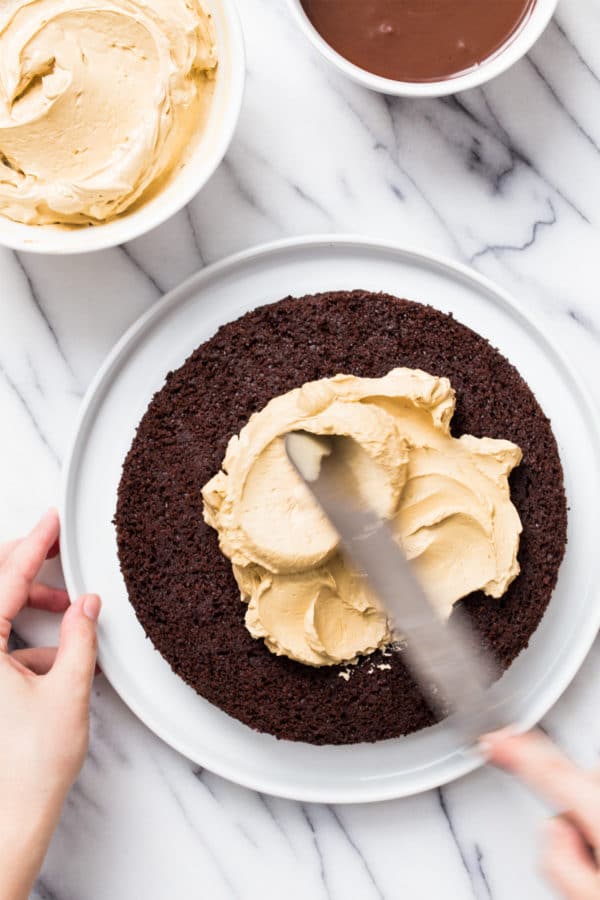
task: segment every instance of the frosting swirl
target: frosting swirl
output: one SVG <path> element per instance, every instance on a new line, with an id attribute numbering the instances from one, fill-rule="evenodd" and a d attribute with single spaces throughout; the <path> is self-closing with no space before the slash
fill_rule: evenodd
<path id="1" fill-rule="evenodd" d="M 197 0 L 7 0 L 0 11 L 0 212 L 14 220 L 29 224 L 98 224 L 123 212 L 160 185 L 177 164 L 194 133 L 199 130 L 211 95 L 216 56 L 211 19 Z"/>
<path id="2" fill-rule="evenodd" d="M 253 636 L 263 638 L 270 650 L 316 667 L 354 660 L 393 640 L 387 618 L 363 577 L 352 571 L 337 549 L 338 537 L 287 460 L 282 435 L 299 428 L 314 434 L 351 435 L 376 464 L 356 473 L 370 504 L 392 523 L 397 537 L 440 614 L 447 619 L 456 601 L 477 589 L 499 598 L 519 572 L 517 557 L 521 522 L 510 497 L 508 475 L 521 460 L 521 449 L 510 441 L 450 435 L 456 397 L 448 379 L 400 367 L 382 378 L 370 379 L 344 375 L 313 382 L 271 400 L 229 443 L 222 469 L 203 487 L 204 519 L 218 531 L 221 550 L 231 561 L 243 601 L 247 602 L 246 625 Z"/>

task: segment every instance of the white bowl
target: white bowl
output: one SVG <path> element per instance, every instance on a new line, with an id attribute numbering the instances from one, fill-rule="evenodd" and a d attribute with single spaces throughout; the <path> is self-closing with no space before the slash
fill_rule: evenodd
<path id="1" fill-rule="evenodd" d="M 321 55 L 348 77 L 368 88 L 385 94 L 410 97 L 436 97 L 456 93 L 479 86 L 502 73 L 525 55 L 540 36 L 550 20 L 556 8 L 558 0 L 537 0 L 528 17 L 515 36 L 495 53 L 480 64 L 464 73 L 440 80 L 425 82 L 411 82 L 389 79 L 370 72 L 352 63 L 332 48 L 315 28 L 306 14 L 299 0 L 288 0 L 292 14 L 301 29 Z"/>
<path id="2" fill-rule="evenodd" d="M 0 243 L 17 250 L 53 254 L 71 254 L 98 250 L 118 245 L 131 240 L 158 226 L 185 206 L 210 178 L 226 153 L 238 120 L 243 94 L 245 74 L 245 56 L 242 30 L 234 0 L 205 0 L 215 23 L 219 65 L 215 88 L 207 121 L 198 141 L 183 167 L 174 175 L 157 195 L 133 211 L 104 224 L 89 227 L 71 228 L 49 225 L 35 226 L 16 223 L 0 214 Z"/>

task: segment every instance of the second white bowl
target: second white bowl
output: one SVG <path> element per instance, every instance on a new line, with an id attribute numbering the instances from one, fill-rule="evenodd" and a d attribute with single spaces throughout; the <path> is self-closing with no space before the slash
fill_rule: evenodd
<path id="1" fill-rule="evenodd" d="M 389 79 L 370 72 L 354 64 L 332 48 L 315 28 L 306 14 L 300 0 L 288 0 L 289 7 L 297 24 L 320 54 L 346 76 L 368 88 L 385 94 L 410 97 L 437 97 L 456 93 L 479 86 L 502 73 L 525 55 L 540 36 L 554 13 L 558 0 L 536 0 L 531 12 L 514 37 L 494 54 L 475 67 L 464 73 L 440 80 L 424 82 L 411 82 Z"/>

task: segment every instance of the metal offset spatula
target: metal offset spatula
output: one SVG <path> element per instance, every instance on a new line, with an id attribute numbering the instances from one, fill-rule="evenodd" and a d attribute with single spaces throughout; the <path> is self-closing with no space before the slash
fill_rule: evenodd
<path id="1" fill-rule="evenodd" d="M 356 473 L 372 473 L 378 467 L 352 438 L 340 436 L 315 436 L 303 431 L 286 434 L 285 445 L 288 458 L 339 535 L 342 550 L 357 570 L 364 573 L 387 613 L 395 633 L 402 636 L 406 643 L 405 660 L 432 708 L 441 715 L 451 712 L 448 722 L 471 747 L 483 733 L 509 725 L 512 717 L 507 709 L 507 698 L 501 697 L 497 685 L 489 686 L 493 680 L 492 669 L 474 650 L 475 641 L 465 617 L 455 611 L 450 622 L 444 623 L 432 605 L 395 538 L 389 523 L 378 515 L 364 496 L 364 487 Z"/>

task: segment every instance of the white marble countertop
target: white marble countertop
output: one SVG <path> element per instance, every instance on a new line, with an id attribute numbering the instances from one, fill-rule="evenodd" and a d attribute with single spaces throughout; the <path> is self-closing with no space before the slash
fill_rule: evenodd
<path id="1" fill-rule="evenodd" d="M 82 396 L 100 362 L 125 328 L 164 293 L 202 265 L 264 240 L 311 232 L 355 232 L 420 246 L 470 264 L 510 290 L 555 336 L 598 400 L 600 187 L 600 7 L 596 0 L 562 0 L 558 14 L 528 58 L 486 88 L 438 101 L 391 100 L 356 87 L 326 66 L 296 30 L 283 0 L 239 0 L 248 51 L 247 91 L 240 124 L 225 162 L 190 207 L 153 233 L 126 246 L 89 256 L 54 258 L 0 251 L 0 540 L 22 530 L 57 497 L 61 461 Z M 449 897 L 540 900 L 552 896 L 536 872 L 536 834 L 544 808 L 504 775 L 486 770 L 425 796 L 367 806 L 330 807 L 275 800 L 232 785 L 176 755 L 133 717 L 102 677 L 94 689 L 91 754 L 70 798 L 34 895 L 39 900 L 162 900 L 166 898 L 301 898 L 355 900 Z M 597 686 L 600 680 L 600 643 L 596 643 L 578 677 L 545 721 L 545 728 L 582 764 L 595 764 L 600 747 Z M 39 639 L 49 625 L 29 613 L 17 623 L 25 640 Z"/>

